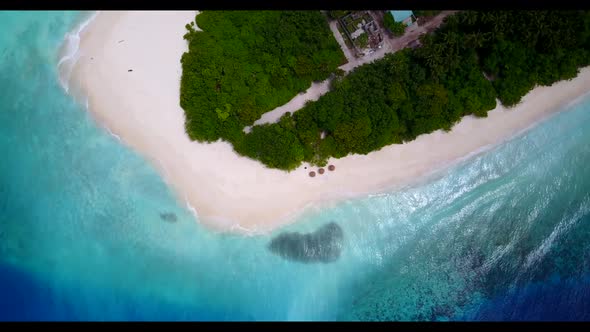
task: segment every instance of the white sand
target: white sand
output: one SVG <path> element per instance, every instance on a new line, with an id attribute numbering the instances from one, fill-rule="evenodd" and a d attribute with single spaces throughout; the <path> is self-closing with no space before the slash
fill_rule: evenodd
<path id="1" fill-rule="evenodd" d="M 188 48 L 182 37 L 185 32 L 185 24 L 194 19 L 195 12 L 148 11 L 144 12 L 101 12 L 82 34 L 80 49 L 81 56 L 72 74 L 72 82 L 82 91 L 72 92 L 87 95 L 91 113 L 124 142 L 150 159 L 177 193 L 180 200 L 189 202 L 196 210 L 200 221 L 217 229 L 250 232 L 264 232 L 289 222 L 306 207 L 322 202 L 333 202 L 339 199 L 394 189 L 409 183 L 439 167 L 487 146 L 500 142 L 554 112 L 561 106 L 590 90 L 590 69 L 584 69 L 575 80 L 559 83 L 551 87 L 538 88 L 527 95 L 521 105 L 508 111 L 500 107 L 490 113 L 487 119 L 466 118 L 449 133 L 437 132 L 419 137 L 411 143 L 389 146 L 365 156 L 357 155 L 331 161 L 336 167 L 336 171 L 310 178 L 304 165 L 290 173 L 266 168 L 259 162 L 238 156 L 228 143 L 203 144 L 190 141 L 184 131 L 184 114 L 179 105 L 180 56 Z"/>

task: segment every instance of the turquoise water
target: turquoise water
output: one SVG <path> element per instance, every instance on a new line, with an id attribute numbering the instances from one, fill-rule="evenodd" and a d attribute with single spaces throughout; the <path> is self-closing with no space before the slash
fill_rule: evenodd
<path id="1" fill-rule="evenodd" d="M 0 12 L 0 156 L 0 320 L 537 320 L 541 319 L 582 320 L 590 319 L 590 166 L 590 98 L 583 99 L 559 114 L 502 145 L 464 161 L 418 185 L 397 192 L 348 201 L 331 208 L 307 213 L 297 223 L 263 236 L 242 236 L 216 233 L 201 226 L 147 162 L 95 123 L 83 106 L 76 104 L 59 85 L 57 69 L 59 48 L 65 34 L 81 22 L 80 12 Z M 311 233 L 334 221 L 342 231 L 339 256 L 333 261 L 304 263 L 281 256 L 268 249 L 269 242 L 285 232 Z"/>

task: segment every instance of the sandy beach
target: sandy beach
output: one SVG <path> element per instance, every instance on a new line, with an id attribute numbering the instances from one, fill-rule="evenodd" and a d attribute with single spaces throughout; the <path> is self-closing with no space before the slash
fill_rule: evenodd
<path id="1" fill-rule="evenodd" d="M 216 229 L 244 232 L 265 232 L 290 222 L 306 208 L 353 197 L 394 190 L 472 153 L 498 144 L 560 109 L 570 101 L 590 91 L 590 68 L 583 69 L 576 79 L 558 83 L 551 87 L 539 87 L 530 92 L 517 107 L 507 110 L 500 106 L 483 119 L 466 117 L 448 133 L 440 131 L 421 136 L 407 144 L 389 146 L 367 155 L 355 155 L 329 161 L 336 166 L 336 171 L 310 178 L 307 173 L 312 169 L 306 163 L 291 173 L 265 168 L 260 162 L 236 155 L 229 143 L 221 142 L 207 144 L 190 141 L 184 130 L 184 113 L 179 104 L 179 91 L 181 72 L 180 59 L 188 44 L 182 37 L 185 32 L 185 25 L 194 19 L 196 12 L 150 11 L 138 12 L 100 12 L 81 33 L 79 58 L 71 74 L 70 92 L 81 100 L 88 99 L 88 109 L 96 120 L 129 146 L 150 160 L 177 194 L 179 200 L 195 209 L 200 221 Z M 298 101 L 291 105 L 303 104 Z"/>

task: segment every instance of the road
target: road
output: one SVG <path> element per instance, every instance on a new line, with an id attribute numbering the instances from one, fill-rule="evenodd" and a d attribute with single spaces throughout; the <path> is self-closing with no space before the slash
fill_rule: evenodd
<path id="1" fill-rule="evenodd" d="M 353 54 L 351 50 L 347 47 L 342 35 L 339 31 L 338 28 L 338 21 L 336 20 L 331 20 L 329 23 L 330 28 L 336 40 L 340 46 L 348 62 L 353 62 L 356 58 Z"/>
<path id="2" fill-rule="evenodd" d="M 350 50 L 345 44 L 342 36 L 337 28 L 337 21 L 330 21 L 330 28 L 341 47 L 348 61 L 347 63 L 339 67 L 347 74 L 355 68 L 382 58 L 387 54 L 394 53 L 406 47 L 413 41 L 419 39 L 421 34 L 432 32 L 443 22 L 444 18 L 458 11 L 443 11 L 421 26 L 414 25 L 408 28 L 402 37 L 389 37 L 385 33 L 382 47 L 373 53 L 359 58 L 354 57 Z M 258 120 L 254 122 L 254 125 L 277 122 L 282 116 L 288 112 L 292 113 L 304 107 L 305 103 L 309 101 L 316 101 L 323 95 L 329 91 L 330 79 L 321 82 L 313 83 L 311 87 L 303 93 L 299 94 L 287 103 L 269 112 L 264 113 Z M 246 133 L 250 132 L 251 127 L 244 127 Z"/>

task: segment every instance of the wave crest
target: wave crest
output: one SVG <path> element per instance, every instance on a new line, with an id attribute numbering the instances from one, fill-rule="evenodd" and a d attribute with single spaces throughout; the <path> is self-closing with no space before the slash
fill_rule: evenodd
<path id="1" fill-rule="evenodd" d="M 80 35 L 84 30 L 96 17 L 100 11 L 96 11 L 85 20 L 82 21 L 73 31 L 66 33 L 63 44 L 62 45 L 60 54 L 61 56 L 57 64 L 60 75 L 59 80 L 61 85 L 67 93 L 69 90 L 69 81 L 73 69 L 80 56 L 79 48 L 80 44 Z"/>

